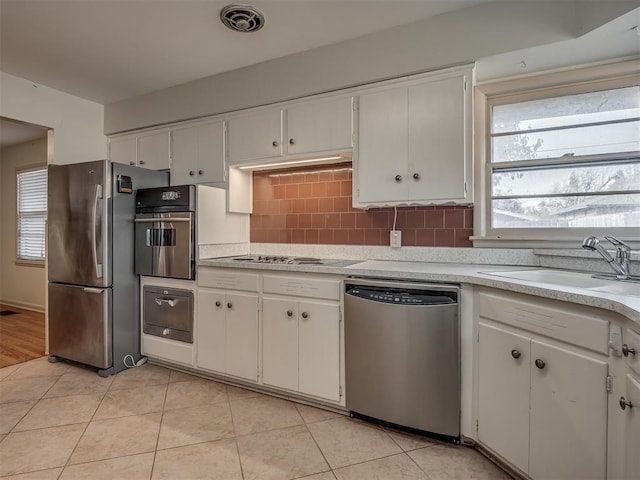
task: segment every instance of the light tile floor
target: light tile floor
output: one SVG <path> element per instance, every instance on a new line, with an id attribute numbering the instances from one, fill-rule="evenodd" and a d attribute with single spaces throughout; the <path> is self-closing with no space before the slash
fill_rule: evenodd
<path id="1" fill-rule="evenodd" d="M 26 480 L 121 479 L 161 479 L 280 480 L 304 478 L 310 480 L 369 480 L 510 479 L 507 475 L 474 450 L 466 447 L 458 447 L 372 425 L 337 414 L 150 365 L 128 370 L 110 378 L 101 378 L 93 371 L 65 363 L 50 364 L 45 357 L 0 370 L 0 477 Z"/>

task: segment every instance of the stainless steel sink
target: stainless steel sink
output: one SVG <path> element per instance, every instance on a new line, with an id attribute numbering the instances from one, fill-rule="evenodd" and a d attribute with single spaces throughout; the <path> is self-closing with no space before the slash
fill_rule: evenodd
<path id="1" fill-rule="evenodd" d="M 500 277 L 539 283 L 558 285 L 575 288 L 582 288 L 596 292 L 615 294 L 621 295 L 640 296 L 640 283 L 621 281 L 615 279 L 599 278 L 594 277 L 590 274 L 546 269 L 532 269 L 528 270 L 523 270 L 480 272 L 479 273 Z"/>

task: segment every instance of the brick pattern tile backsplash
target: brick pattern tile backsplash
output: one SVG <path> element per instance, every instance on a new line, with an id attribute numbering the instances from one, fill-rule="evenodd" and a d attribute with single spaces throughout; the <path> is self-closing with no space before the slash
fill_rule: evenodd
<path id="1" fill-rule="evenodd" d="M 250 220 L 251 242 L 268 243 L 335 244 L 364 245 L 389 245 L 389 233 L 394 223 L 394 208 L 377 208 L 366 211 L 352 208 L 352 174 L 351 163 L 337 165 L 309 167 L 294 169 L 253 172 L 253 213 Z M 396 229 L 402 231 L 402 246 L 428 246 L 471 247 L 473 208 L 461 206 L 437 206 L 433 207 L 397 207 Z"/>

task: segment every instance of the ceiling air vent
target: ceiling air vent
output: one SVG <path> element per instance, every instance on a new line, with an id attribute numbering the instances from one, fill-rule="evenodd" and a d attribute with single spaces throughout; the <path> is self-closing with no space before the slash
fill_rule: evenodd
<path id="1" fill-rule="evenodd" d="M 223 8 L 220 13 L 220 18 L 224 25 L 232 30 L 245 33 L 257 31 L 263 27 L 265 22 L 264 15 L 253 7 L 245 5 L 233 4 Z"/>

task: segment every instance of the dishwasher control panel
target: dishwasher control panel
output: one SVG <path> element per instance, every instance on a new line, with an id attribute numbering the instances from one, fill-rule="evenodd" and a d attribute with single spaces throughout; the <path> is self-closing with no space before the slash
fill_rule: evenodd
<path id="1" fill-rule="evenodd" d="M 434 305 L 453 304 L 457 303 L 457 296 L 456 292 L 427 292 L 419 290 L 409 290 L 389 288 L 370 287 L 347 285 L 346 294 L 352 296 L 383 303 L 409 305 Z"/>

